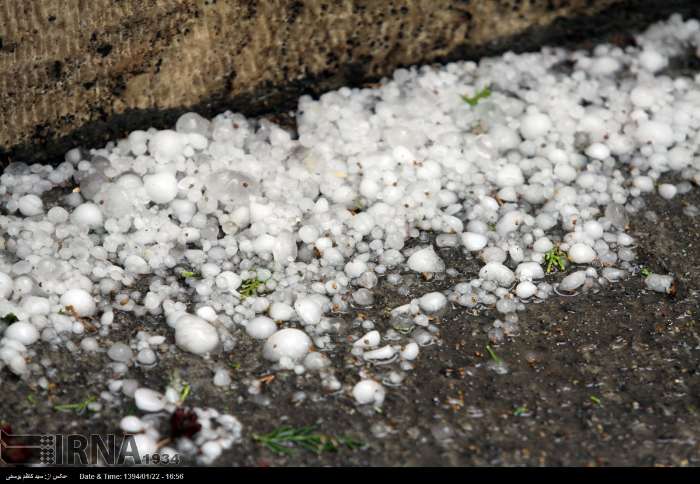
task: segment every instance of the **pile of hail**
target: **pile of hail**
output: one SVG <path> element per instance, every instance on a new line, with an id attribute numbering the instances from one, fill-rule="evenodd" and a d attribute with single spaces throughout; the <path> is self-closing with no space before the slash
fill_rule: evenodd
<path id="1" fill-rule="evenodd" d="M 590 51 L 544 48 L 539 52 L 397 71 L 375 88 L 340 90 L 299 100 L 295 134 L 269 122 L 227 112 L 208 120 L 193 112 L 182 115 L 173 129 L 137 131 L 100 149 L 69 151 L 58 167 L 10 163 L 0 178 L 0 318 L 0 365 L 17 375 L 47 384 L 44 366 L 32 359 L 38 341 L 75 352 L 105 352 L 118 379 L 106 383 L 105 400 L 122 391 L 144 412 L 173 411 L 179 399 L 175 388 L 145 389 L 127 375 L 133 365 L 156 366 L 164 344 L 210 359 L 213 367 L 243 339 L 259 340 L 252 345 L 272 371 L 289 371 L 318 380 L 324 391 L 348 394 L 361 406 L 381 406 L 389 386 L 396 386 L 437 332 L 433 316 L 448 307 L 495 308 L 500 315 L 489 335 L 494 342 L 517 331 L 518 315 L 528 302 L 599 287 L 638 272 L 633 238 L 624 232 L 628 219 L 643 207 L 643 195 L 656 191 L 667 200 L 700 182 L 700 97 L 699 78 L 664 75 L 671 57 L 700 54 L 700 22 L 674 16 L 638 35 L 634 46 L 600 45 Z M 348 315 L 375 302 L 373 291 L 380 282 L 400 286 L 407 274 L 443 272 L 457 276 L 462 280 L 445 292 L 429 292 L 387 312 L 388 324 L 365 320 L 351 338 L 338 336 Z M 119 311 L 156 322 L 130 340 L 102 345 Z M 348 354 L 359 361 L 355 383 L 345 387 L 334 374 L 331 352 Z M 459 274 L 440 257 L 442 247 L 451 247 L 482 265 L 478 272 Z M 201 454 L 211 461 L 232 441 L 229 433 L 212 431 L 199 441 Z M 206 428 L 240 429 L 236 420 L 211 409 L 198 409 Z M 123 422 L 125 430 L 139 432 L 145 448 L 154 448 L 157 432 L 133 415 Z M 647 274 L 648 288 L 671 292 L 670 276 Z M 552 265 L 567 269 L 559 283 L 546 276 Z M 228 373 L 216 370 L 212 384 L 230 385 Z M 676 184 L 657 182 L 667 172 L 676 172 Z"/>

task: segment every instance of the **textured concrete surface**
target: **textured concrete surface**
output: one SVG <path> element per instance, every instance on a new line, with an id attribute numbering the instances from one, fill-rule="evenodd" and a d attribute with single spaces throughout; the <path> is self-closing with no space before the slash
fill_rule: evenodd
<path id="1" fill-rule="evenodd" d="M 299 93 L 317 93 L 346 84 L 357 85 L 391 73 L 398 66 L 480 56 L 511 48 L 517 50 L 536 48 L 546 41 L 586 37 L 606 28 L 647 23 L 675 11 L 692 9 L 693 0 L 650 1 L 646 0 L 305 0 L 218 0 L 32 0 L 5 0 L 0 3 L 0 150 L 3 160 L 54 161 L 74 145 L 96 146 L 127 131 L 152 125 L 166 127 L 188 108 L 210 115 L 229 108 L 253 115 L 292 107 Z"/>

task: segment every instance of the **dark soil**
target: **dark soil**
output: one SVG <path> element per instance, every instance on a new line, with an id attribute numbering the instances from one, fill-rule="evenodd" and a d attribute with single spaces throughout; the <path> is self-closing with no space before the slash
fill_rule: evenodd
<path id="1" fill-rule="evenodd" d="M 675 274 L 680 284 L 676 298 L 645 290 L 640 277 L 574 297 L 553 297 L 520 313 L 521 334 L 493 348 L 510 370 L 503 376 L 490 369 L 486 330 L 497 316 L 495 310 L 470 311 L 452 308 L 439 318 L 440 343 L 423 348 L 417 364 L 399 389 L 389 388 L 382 413 L 359 412 L 347 391 L 324 396 L 317 375 L 294 376 L 291 372 L 279 372 L 264 388 L 263 396 L 253 397 L 247 393 L 248 382 L 269 374 L 256 343 L 241 337 L 233 353 L 213 358 L 220 364 L 238 367 L 230 372 L 237 385 L 224 391 L 212 385 L 212 362 L 181 352 L 163 351 L 155 369 L 132 368 L 127 375 L 150 387 L 163 389 L 176 369 L 193 388 L 187 404 L 213 407 L 233 414 L 244 424 L 244 440 L 219 458 L 218 465 L 692 465 L 700 465 L 700 299 L 700 258 L 694 255 L 700 243 L 700 221 L 682 213 L 688 203 L 700 207 L 700 192 L 695 190 L 667 202 L 654 195 L 639 215 L 633 218 L 630 233 L 637 238 L 640 263 L 658 272 Z M 20 433 L 119 433 L 118 420 L 136 407 L 125 397 L 98 413 L 79 415 L 55 412 L 53 405 L 80 401 L 105 389 L 107 355 L 72 355 L 61 349 L 40 346 L 38 359 L 49 356 L 58 372 L 49 378 L 52 385 L 48 393 L 7 374 L 3 375 L 2 418 Z M 289 456 L 274 455 L 254 441 L 251 434 L 268 432 L 281 425 L 314 425 L 325 434 L 352 437 L 367 444 L 365 449 L 316 454 L 301 450 Z M 386 323 L 386 311 L 420 294 L 471 277 L 477 268 L 476 262 L 458 254 L 444 253 L 449 266 L 458 268 L 462 274 L 449 280 L 416 281 L 408 295 L 399 296 L 393 287 L 383 281 L 374 308 L 358 310 L 381 325 Z M 134 318 L 125 313 L 118 316 L 108 340 L 127 341 L 139 330 L 159 322 Z M 357 380 L 359 362 L 343 353 L 333 357 L 340 381 L 348 388 Z M 300 404 L 292 403 L 292 396 L 301 389 L 308 397 Z M 654 223 L 643 215 L 648 209 L 659 217 Z M 345 315 L 348 327 L 358 313 Z"/>

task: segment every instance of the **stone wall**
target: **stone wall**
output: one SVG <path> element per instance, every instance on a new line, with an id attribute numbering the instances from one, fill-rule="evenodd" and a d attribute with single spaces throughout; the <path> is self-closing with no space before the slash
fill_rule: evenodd
<path id="1" fill-rule="evenodd" d="M 546 41 L 565 41 L 593 36 L 612 29 L 644 24 L 678 10 L 697 9 L 690 0 L 373 0 L 3 0 L 0 4 L 0 150 L 4 164 L 12 160 L 57 162 L 63 152 L 75 145 L 96 146 L 136 128 L 171 125 L 181 112 L 192 109 L 208 115 L 230 108 L 252 115 L 292 108 L 300 93 L 317 93 L 346 84 L 356 85 L 380 78 L 402 65 L 476 57 L 508 49 L 521 50 L 535 48 Z"/>

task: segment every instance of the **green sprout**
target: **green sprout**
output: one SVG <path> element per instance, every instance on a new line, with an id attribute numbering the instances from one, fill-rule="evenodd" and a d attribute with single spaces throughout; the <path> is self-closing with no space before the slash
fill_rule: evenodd
<path id="1" fill-rule="evenodd" d="M 179 398 L 178 403 L 181 404 L 187 399 L 191 392 L 191 388 L 190 384 L 185 381 L 183 381 L 178 370 L 174 370 L 170 375 L 168 386 L 178 392 L 179 392 Z"/>
<path id="2" fill-rule="evenodd" d="M 528 413 L 528 408 L 526 404 L 515 409 L 513 413 L 514 416 L 519 417 L 523 416 Z"/>
<path id="3" fill-rule="evenodd" d="M 189 278 L 201 278 L 201 274 L 197 272 L 191 271 L 182 271 L 180 275 L 181 275 L 181 277 L 186 279 Z"/>
<path id="4" fill-rule="evenodd" d="M 342 447 L 352 450 L 364 447 L 364 443 L 349 437 L 335 437 L 320 433 L 315 433 L 315 427 L 311 426 L 296 428 L 286 426 L 282 426 L 265 435 L 253 434 L 253 439 L 273 452 L 277 454 L 289 455 L 293 453 L 298 447 L 311 452 L 319 454 L 323 452 L 336 452 Z"/>
<path id="5" fill-rule="evenodd" d="M 37 402 L 35 397 L 34 394 L 30 394 L 28 395 L 27 395 L 26 399 L 30 405 L 36 405 Z"/>
<path id="6" fill-rule="evenodd" d="M 645 278 L 652 274 L 651 270 L 646 267 L 642 267 L 640 271 L 640 275 Z"/>
<path id="7" fill-rule="evenodd" d="M 597 405 L 601 405 L 601 399 L 598 397 L 594 395 L 592 395 L 589 397 L 592 402 Z"/>
<path id="8" fill-rule="evenodd" d="M 8 313 L 0 319 L 7 324 L 11 324 L 18 321 L 19 320 L 17 316 L 13 313 Z"/>
<path id="9" fill-rule="evenodd" d="M 185 383 L 182 387 L 180 394 L 179 402 L 181 403 L 185 401 L 190 394 L 191 392 L 191 387 L 189 383 Z"/>
<path id="10" fill-rule="evenodd" d="M 241 367 L 241 366 L 240 362 L 234 362 L 230 364 L 230 368 L 235 371 L 239 370 Z"/>
<path id="11" fill-rule="evenodd" d="M 468 104 L 472 107 L 476 106 L 481 99 L 488 98 L 491 94 L 491 89 L 487 86 L 473 96 L 471 97 L 464 95 L 461 96 L 462 100 Z"/>
<path id="12" fill-rule="evenodd" d="M 499 364 L 503 362 L 503 360 L 498 356 L 490 345 L 486 345 L 486 349 L 490 356 L 494 362 Z"/>
<path id="13" fill-rule="evenodd" d="M 65 404 L 55 405 L 53 408 L 54 410 L 62 412 L 74 412 L 78 414 L 82 414 L 88 409 L 88 405 L 96 401 L 96 397 L 90 396 L 81 402 Z"/>
<path id="14" fill-rule="evenodd" d="M 561 271 L 565 271 L 565 262 L 566 258 L 565 253 L 560 250 L 557 245 L 546 252 L 544 256 L 545 261 L 546 265 L 546 273 L 550 274 L 555 266 Z"/>
<path id="15" fill-rule="evenodd" d="M 244 280 L 239 291 L 242 300 L 257 294 L 259 288 L 265 284 L 264 281 L 257 278 L 253 278 Z"/>

